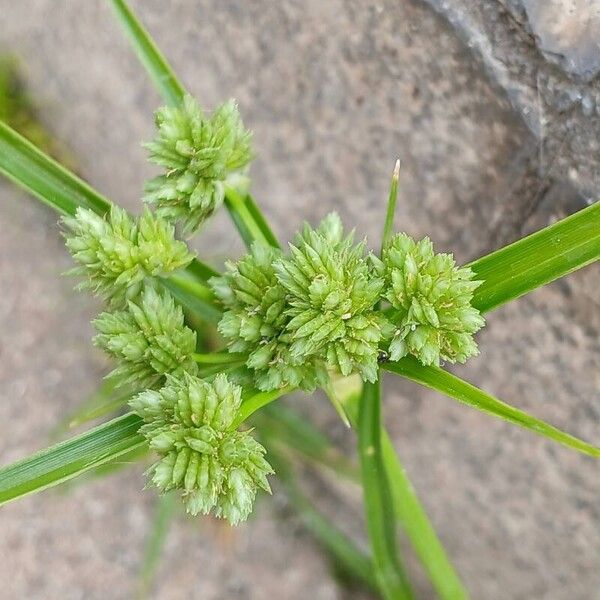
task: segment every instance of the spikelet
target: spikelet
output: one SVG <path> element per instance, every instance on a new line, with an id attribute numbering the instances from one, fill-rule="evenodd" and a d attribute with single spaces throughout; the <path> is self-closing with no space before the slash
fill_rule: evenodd
<path id="1" fill-rule="evenodd" d="M 123 384 L 131 384 L 141 387 L 152 387 L 162 382 L 166 374 L 196 373 L 197 366 L 192 357 L 196 344 L 196 333 L 184 325 L 183 311 L 167 292 L 160 294 L 151 287 L 146 287 L 138 303 L 130 300 L 126 310 L 103 313 L 92 322 L 98 333 L 94 339 L 94 343 L 120 362 L 110 375 Z"/>
<path id="2" fill-rule="evenodd" d="M 381 315 L 373 310 L 383 288 L 383 279 L 375 275 L 365 255 L 365 243 L 353 244 L 352 234 L 345 237 L 339 215 L 332 213 L 322 221 L 317 229 L 311 229 L 307 224 L 294 245 L 290 245 L 292 256 L 275 260 L 274 267 L 278 281 L 286 289 L 288 306 L 286 313 L 290 318 L 286 328 L 291 337 L 290 353 L 294 359 L 301 360 L 314 357 L 323 360 L 329 368 L 336 369 L 345 376 L 357 371 L 365 381 L 376 381 L 377 375 L 378 347 L 385 321 Z"/>
<path id="3" fill-rule="evenodd" d="M 251 512 L 258 487 L 270 493 L 267 476 L 273 472 L 265 457 L 265 450 L 248 432 L 231 430 L 241 403 L 241 388 L 229 382 L 226 375 L 217 375 L 212 384 L 185 373 L 177 378 L 169 376 L 166 385 L 159 391 L 148 390 L 134 397 L 130 403 L 132 409 L 146 421 L 141 430 L 148 440 L 150 446 L 160 457 L 150 470 L 152 482 L 163 492 L 175 489 L 181 490 L 186 509 L 192 515 L 213 511 L 217 517 L 226 518 L 233 526 L 246 519 Z"/>
<path id="4" fill-rule="evenodd" d="M 75 217 L 67 217 L 62 220 L 69 230 L 65 233 L 66 245 L 78 265 L 68 273 L 84 278 L 78 287 L 82 289 L 89 289 L 105 299 L 111 307 L 123 306 L 127 300 L 137 298 L 147 278 L 162 276 L 186 266 L 193 258 L 185 243 L 175 239 L 173 226 L 147 211 L 136 221 L 127 215 L 126 210 L 113 206 L 105 219 L 88 209 L 78 208 Z"/>
<path id="5" fill-rule="evenodd" d="M 317 372 L 314 360 L 309 357 L 293 356 L 290 351 L 291 335 L 285 330 L 290 319 L 286 314 L 286 291 L 276 278 L 272 262 L 281 256 L 280 250 L 254 243 L 248 255 L 236 263 L 228 263 L 226 273 L 221 277 L 211 280 L 212 288 L 225 307 L 224 315 L 218 326 L 220 332 L 228 342 L 229 349 L 233 352 L 243 352 L 248 354 L 247 366 L 254 372 L 256 386 L 262 390 L 271 390 L 287 386 L 300 387 L 310 391 L 316 387 Z"/>
<path id="6" fill-rule="evenodd" d="M 403 232 L 393 237 L 383 254 L 386 283 L 385 297 L 391 304 L 395 312 L 390 318 L 395 327 L 389 349 L 391 359 L 396 360 L 410 353 L 425 365 L 438 365 L 441 360 L 452 362 L 464 362 L 471 356 L 478 354 L 478 347 L 472 336 L 486 323 L 478 310 L 471 305 L 474 290 L 482 283 L 473 279 L 473 272 L 467 267 L 458 268 L 451 254 L 435 253 L 431 241 L 426 237 L 417 243 Z"/>
<path id="7" fill-rule="evenodd" d="M 171 220 L 181 220 L 187 234 L 193 233 L 220 205 L 224 199 L 225 182 L 230 175 L 247 165 L 251 159 L 251 135 L 244 127 L 235 102 L 231 100 L 217 108 L 210 117 L 206 117 L 194 98 L 186 94 L 181 107 L 163 107 L 156 112 L 155 119 L 159 135 L 151 142 L 145 144 L 151 161 L 165 168 L 165 172 L 151 180 L 146 187 L 144 200 L 155 205 L 157 214 Z"/>

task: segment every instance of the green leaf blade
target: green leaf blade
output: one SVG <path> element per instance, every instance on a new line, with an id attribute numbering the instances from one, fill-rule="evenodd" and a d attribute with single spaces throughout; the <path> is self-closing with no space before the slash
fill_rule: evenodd
<path id="1" fill-rule="evenodd" d="M 479 259 L 469 264 L 477 278 L 484 282 L 475 292 L 472 304 L 481 311 L 486 312 L 587 265 L 600 258 L 600 201 L 554 224 Z"/>
<path id="2" fill-rule="evenodd" d="M 412 357 L 407 357 L 395 363 L 387 363 L 382 367 L 390 372 L 400 375 L 424 386 L 442 393 L 458 401 L 488 414 L 520 426 L 546 438 L 593 457 L 600 457 L 600 448 L 585 442 L 523 411 L 505 403 L 454 375 L 440 368 L 431 366 L 425 367 Z"/>
<path id="3" fill-rule="evenodd" d="M 125 31 L 139 60 L 143 65 L 166 102 L 173 107 L 180 104 L 186 92 L 167 61 L 156 45 L 147 31 L 133 13 L 124 0 L 110 0 L 118 19 Z"/>
<path id="4" fill-rule="evenodd" d="M 35 493 L 62 483 L 99 466 L 107 463 L 120 456 L 146 444 L 144 437 L 138 432 L 142 419 L 130 413 L 90 430 L 82 434 L 50 447 L 12 464 L 0 468 L 0 505 L 24 496 Z"/>
<path id="5" fill-rule="evenodd" d="M 358 440 L 367 528 L 372 549 L 375 572 L 383 596 L 388 600 L 412 599 L 413 596 L 399 559 L 396 547 L 396 537 L 395 518 L 387 475 L 382 459 L 380 403 L 381 405 L 380 377 L 377 382 L 365 384 L 359 403 L 358 426 Z"/>
<path id="6" fill-rule="evenodd" d="M 394 511 L 421 562 L 426 570 L 433 585 L 442 600 L 469 600 L 468 593 L 450 562 L 444 548 L 435 531 L 412 485 L 387 433 L 382 430 L 382 454 L 393 498 Z"/>
<path id="7" fill-rule="evenodd" d="M 78 207 L 85 207 L 101 215 L 105 214 L 110 208 L 110 202 L 86 183 L 41 151 L 6 124 L 0 121 L 0 172 L 19 186 L 25 189 L 42 201 L 63 215 L 73 216 Z"/>
<path id="8" fill-rule="evenodd" d="M 358 549 L 350 538 L 335 526 L 329 519 L 322 515 L 316 507 L 302 491 L 296 480 L 296 475 L 293 470 L 291 461 L 286 458 L 283 452 L 278 449 L 278 444 L 284 440 L 274 440 L 269 432 L 265 432 L 263 438 L 268 450 L 269 459 L 287 493 L 291 503 L 306 527 L 320 544 L 329 554 L 332 561 L 337 568 L 352 579 L 372 590 L 377 592 L 378 586 L 373 573 L 373 564 L 370 558 Z"/>

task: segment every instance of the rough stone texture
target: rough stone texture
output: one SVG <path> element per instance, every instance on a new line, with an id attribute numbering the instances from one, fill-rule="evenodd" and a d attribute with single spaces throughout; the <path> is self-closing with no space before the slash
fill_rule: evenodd
<path id="1" fill-rule="evenodd" d="M 597 166 L 600 132 L 600 78 L 593 76 L 596 68 L 587 63 L 585 77 L 568 72 L 556 64 L 557 60 L 547 61 L 548 52 L 543 41 L 561 33 L 566 36 L 569 29 L 583 28 L 581 36 L 573 36 L 568 39 L 573 50 L 597 44 L 598 3 L 545 1 L 500 0 L 485 2 L 474 2 L 470 0 L 423 0 L 447 20 L 479 60 L 491 78 L 506 96 L 536 137 L 539 157 L 538 168 L 541 176 L 561 180 L 570 180 L 585 198 L 596 201 L 600 178 L 600 172 Z M 560 23 L 564 23 L 564 29 L 559 32 L 550 28 L 550 12 L 561 6 L 572 5 L 576 10 L 561 13 Z M 600 52 L 597 48 L 589 53 L 597 62 Z M 558 17 L 553 23 L 558 27 Z M 559 65 L 568 64 L 559 60 Z M 581 19 L 585 25 L 578 24 Z"/>
<path id="2" fill-rule="evenodd" d="M 522 0 L 533 33 L 539 40 L 539 48 L 547 59 L 558 63 L 568 72 L 588 80 L 596 76 L 600 70 L 600 6 L 596 0 Z"/>
<path id="3" fill-rule="evenodd" d="M 396 156 L 402 157 L 403 169 L 397 225 L 415 235 L 430 234 L 440 249 L 453 250 L 461 262 L 582 207 L 581 194 L 597 193 L 598 82 L 575 81 L 539 53 L 519 3 L 415 1 L 201 2 L 133 2 L 183 80 L 208 107 L 234 95 L 255 135 L 258 157 L 252 169 L 255 193 L 282 239 L 289 238 L 301 219 L 315 220 L 333 208 L 377 244 L 390 174 Z M 597 466 L 593 461 L 427 391 L 388 378 L 386 410 L 394 440 L 444 542 L 474 598 L 589 600 L 600 587 L 600 529 Z M 39 101 L 46 124 L 73 150 L 83 176 L 110 197 L 137 211 L 143 180 L 152 174 L 139 143 L 153 134 L 151 112 L 159 102 L 104 3 L 40 0 L 18 3 L 0 0 L 2 46 L 22 55 L 30 88 Z M 99 305 L 71 290 L 73 282 L 59 276 L 71 264 L 59 238 L 55 215 L 2 182 L 0 212 L 0 359 L 0 457 L 6 463 L 45 445 L 57 420 L 94 389 L 107 364 L 89 345 L 89 320 Z M 134 587 L 145 535 L 151 523 L 152 491 L 142 492 L 142 468 L 136 467 L 117 476 L 75 487 L 71 494 L 43 493 L 2 508 L 0 519 L 3 543 L 0 577 L 7 598 L 129 598 Z M 458 371 L 479 386 L 588 440 L 599 439 L 599 268 L 592 267 L 489 315 L 489 325 L 480 337 L 482 355 Z M 257 518 L 232 532 L 204 519 L 194 525 L 179 518 L 168 542 L 155 598 L 359 598 L 336 584 L 320 555 L 278 494 L 260 504 Z M 327 511 L 360 537 L 360 513 L 357 492 L 310 476 L 305 480 Z M 203 257 L 217 261 L 242 249 L 223 213 L 200 236 Z M 295 401 L 343 444 L 351 448 L 352 440 L 323 398 Z M 434 597 L 414 559 L 409 561 L 420 598 Z M 584 119 L 584 98 L 591 98 L 591 115 Z"/>

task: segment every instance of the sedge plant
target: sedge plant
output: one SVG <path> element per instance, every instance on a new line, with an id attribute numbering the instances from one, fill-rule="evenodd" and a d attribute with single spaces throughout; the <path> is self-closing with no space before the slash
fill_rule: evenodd
<path id="1" fill-rule="evenodd" d="M 103 299 L 106 308 L 94 321 L 95 341 L 116 363 L 100 395 L 74 419 L 77 424 L 127 408 L 107 422 L 0 470 L 0 503 L 5 503 L 110 465 L 121 457 L 150 457 L 147 486 L 164 497 L 157 518 L 158 527 L 145 569 L 151 568 L 176 501 L 193 516 L 211 514 L 235 526 L 249 518 L 258 495 L 270 493 L 271 483 L 279 478 L 304 521 L 343 570 L 385 599 L 409 599 L 414 597 L 397 541 L 398 530 L 405 533 L 441 599 L 468 599 L 468 594 L 432 526 L 394 448 L 381 417 L 381 384 L 383 372 L 409 379 L 467 405 L 593 457 L 600 457 L 600 449 L 497 399 L 444 369 L 445 363 L 463 363 L 480 352 L 475 335 L 485 324 L 484 314 L 600 258 L 600 204 L 596 204 L 467 265 L 457 265 L 452 255 L 436 252 L 430 239 L 417 240 L 393 228 L 400 165 L 393 172 L 381 249 L 375 253 L 366 240 L 358 240 L 334 212 L 317 224 L 303 223 L 287 249 L 281 246 L 249 191 L 253 141 L 233 100 L 207 111 L 187 93 L 148 34 L 123 0 L 110 0 L 143 65 L 162 94 L 166 105 L 155 112 L 156 135 L 144 145 L 159 173 L 145 185 L 143 214 L 134 218 L 0 122 L 0 171 L 62 215 L 62 232 L 75 264 L 70 274 L 77 278 L 77 287 Z M 370 554 L 366 555 L 316 510 L 297 482 L 290 456 L 299 456 L 362 486 Z M 291 407 L 275 401 L 297 390 L 312 392 L 323 389 L 358 437 L 358 469 Z M 222 273 L 201 262 L 185 241 L 210 225 L 210 216 L 224 206 L 247 247 L 247 254 L 227 262 Z M 206 333 L 217 327 L 218 342 Z"/>

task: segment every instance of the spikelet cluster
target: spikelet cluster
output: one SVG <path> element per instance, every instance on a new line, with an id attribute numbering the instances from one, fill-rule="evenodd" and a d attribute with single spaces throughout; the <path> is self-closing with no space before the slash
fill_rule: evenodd
<path id="1" fill-rule="evenodd" d="M 365 255 L 364 244 L 353 245 L 352 235 L 344 236 L 340 219 L 335 213 L 323 220 L 316 230 L 307 225 L 291 247 L 290 256 L 284 256 L 280 251 L 255 245 L 250 254 L 235 264 L 230 264 L 225 276 L 213 280 L 213 288 L 225 307 L 225 312 L 218 329 L 228 341 L 230 351 L 249 353 L 248 366 L 255 371 L 255 383 L 260 389 L 269 390 L 289 385 L 311 389 L 325 382 L 327 370 L 340 371 L 344 376 L 357 371 L 365 380 L 374 381 L 377 376 L 378 345 L 382 338 L 385 319 L 373 309 L 382 290 L 383 279 L 375 275 Z"/>
<path id="2" fill-rule="evenodd" d="M 471 356 L 478 354 L 478 347 L 472 336 L 486 323 L 478 310 L 471 305 L 474 290 L 482 283 L 473 279 L 473 272 L 467 267 L 458 268 L 451 254 L 435 253 L 428 237 L 416 242 L 406 234 L 396 234 L 384 251 L 383 256 L 386 284 L 385 296 L 395 311 L 390 318 L 395 327 L 389 350 L 391 360 L 397 360 L 410 353 L 425 365 L 438 365 L 440 360 L 452 362 L 464 362 Z"/>
<path id="3" fill-rule="evenodd" d="M 244 127 L 235 102 L 229 101 L 217 108 L 210 117 L 205 116 L 195 99 L 187 94 L 179 107 L 163 107 L 156 112 L 155 119 L 158 130 L 157 138 L 144 146 L 149 150 L 149 159 L 165 168 L 165 173 L 154 178 L 146 186 L 145 201 L 155 204 L 157 213 L 170 220 L 182 220 L 186 233 L 192 233 L 208 218 L 223 201 L 225 182 L 229 175 L 247 165 L 251 159 L 251 135 Z"/>
<path id="4" fill-rule="evenodd" d="M 265 457 L 265 449 L 248 432 L 232 429 L 241 401 L 241 388 L 229 382 L 227 376 L 220 374 L 210 383 L 186 373 L 178 378 L 169 376 L 166 385 L 159 391 L 148 390 L 134 397 L 129 405 L 146 421 L 140 431 L 147 437 L 150 446 L 160 457 L 150 470 L 152 481 L 161 491 L 180 490 L 188 512 L 194 515 L 201 513 L 206 514 L 212 510 L 217 517 L 224 518 L 234 525 L 246 519 L 251 511 L 258 487 L 270 493 L 267 476 L 273 472 Z"/>
<path id="5" fill-rule="evenodd" d="M 278 280 L 287 292 L 287 314 L 290 320 L 286 327 L 291 337 L 290 354 L 296 359 L 309 356 L 321 358 L 328 366 L 346 375 L 356 372 L 366 381 L 375 381 L 377 377 L 378 346 L 382 338 L 384 321 L 381 315 L 373 309 L 383 288 L 383 278 L 376 277 L 365 255 L 365 243 L 354 244 L 352 234 L 345 237 L 339 215 L 332 213 L 322 221 L 317 229 L 312 229 L 307 225 L 291 247 L 291 256 L 275 260 L 274 267 Z"/>
<path id="6" fill-rule="evenodd" d="M 185 243 L 175 239 L 173 225 L 147 211 L 137 220 L 130 218 L 124 209 L 113 206 L 105 219 L 88 209 L 78 208 L 75 216 L 62 220 L 69 230 L 65 233 L 66 245 L 78 265 L 68 273 L 84 278 L 78 288 L 91 290 L 102 297 L 113 307 L 121 306 L 128 300 L 138 296 L 146 280 L 150 277 L 165 275 L 187 265 L 193 258 Z"/>
<path id="7" fill-rule="evenodd" d="M 286 329 L 291 318 L 286 313 L 286 290 L 277 280 L 273 263 L 282 256 L 280 250 L 254 243 L 248 255 L 236 263 L 227 263 L 227 272 L 221 277 L 210 280 L 214 291 L 226 309 L 218 328 L 228 343 L 231 352 L 243 352 L 248 354 L 247 366 L 255 372 L 255 385 L 262 390 L 271 390 L 287 386 L 299 387 L 310 390 L 316 387 L 316 369 L 314 359 L 306 356 L 293 356 L 290 351 L 291 333 Z"/>
<path id="8" fill-rule="evenodd" d="M 126 310 L 102 313 L 92 322 L 98 333 L 94 339 L 94 343 L 116 359 L 119 364 L 110 375 L 123 384 L 130 384 L 142 387 L 153 387 L 162 382 L 168 373 L 175 376 L 186 372 L 194 374 L 197 370 L 197 366 L 193 359 L 196 343 L 196 333 L 184 325 L 184 316 L 181 308 L 167 292 L 160 294 L 151 287 L 147 285 L 138 301 L 128 301 Z"/>

